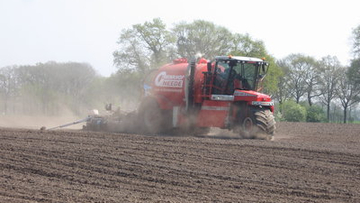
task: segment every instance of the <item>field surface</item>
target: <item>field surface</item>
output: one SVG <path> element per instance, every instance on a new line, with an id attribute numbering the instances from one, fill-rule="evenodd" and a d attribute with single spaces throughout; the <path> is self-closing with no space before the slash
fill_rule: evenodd
<path id="1" fill-rule="evenodd" d="M 86 132 L 74 130 L 62 130 L 48 131 L 0 128 L 0 202 L 360 202 L 360 125 L 293 123 L 278 123 L 276 137 L 274 141 L 240 139 L 235 136 L 220 133 L 207 136 L 159 136 Z"/>

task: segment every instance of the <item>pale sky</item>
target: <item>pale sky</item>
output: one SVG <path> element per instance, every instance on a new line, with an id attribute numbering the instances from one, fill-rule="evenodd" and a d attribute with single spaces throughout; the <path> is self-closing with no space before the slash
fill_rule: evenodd
<path id="1" fill-rule="evenodd" d="M 116 42 L 122 30 L 129 28 L 133 25 L 150 21 L 154 18 L 160 18 L 170 29 L 174 24 L 184 21 L 190 23 L 194 20 L 205 20 L 227 28 L 233 33 L 248 34 L 255 39 L 263 41 L 268 52 L 278 59 L 293 53 L 300 53 L 315 57 L 317 60 L 326 55 L 337 56 L 343 65 L 348 65 L 351 58 L 351 38 L 352 29 L 360 25 L 360 0 L 255 0 L 229 0 L 225 1 L 205 0 L 183 0 L 179 1 L 151 0 L 13 0 L 0 0 L 0 68 L 11 65 L 32 65 L 49 61 L 64 62 L 87 62 L 101 75 L 108 76 L 118 70 L 113 65 L 113 53 L 117 47 Z"/>

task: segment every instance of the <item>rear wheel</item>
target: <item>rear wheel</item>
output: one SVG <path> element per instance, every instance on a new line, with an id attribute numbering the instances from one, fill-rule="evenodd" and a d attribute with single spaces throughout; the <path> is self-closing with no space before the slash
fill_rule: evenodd
<path id="1" fill-rule="evenodd" d="M 238 114 L 238 123 L 236 128 L 235 131 L 245 138 L 272 140 L 274 136 L 275 128 L 275 121 L 274 117 L 272 113 L 269 109 L 255 108 L 250 108 L 243 112 L 240 111 Z"/>
<path id="2" fill-rule="evenodd" d="M 167 111 L 161 109 L 156 101 L 157 100 L 148 100 L 142 104 L 140 109 L 139 112 L 139 118 L 141 121 L 141 127 L 143 132 L 153 134 L 165 132 L 169 127 L 168 122 L 166 122 L 170 119 L 165 119 L 169 117 Z"/>
<path id="3" fill-rule="evenodd" d="M 161 111 L 156 102 L 154 101 L 150 101 L 152 102 L 147 102 L 146 106 L 142 109 L 142 113 L 141 114 L 142 116 L 143 126 L 146 133 L 159 133 L 161 130 L 162 122 L 162 118 Z"/>

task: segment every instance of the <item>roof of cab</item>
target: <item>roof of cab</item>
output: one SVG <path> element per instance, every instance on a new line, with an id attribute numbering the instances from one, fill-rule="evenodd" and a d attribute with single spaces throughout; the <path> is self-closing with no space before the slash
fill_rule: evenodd
<path id="1" fill-rule="evenodd" d="M 247 61 L 260 62 L 264 62 L 264 60 L 257 58 L 252 57 L 238 56 L 230 56 L 232 57 L 226 56 L 217 56 L 216 59 L 225 60 L 233 59 L 243 61 Z"/>

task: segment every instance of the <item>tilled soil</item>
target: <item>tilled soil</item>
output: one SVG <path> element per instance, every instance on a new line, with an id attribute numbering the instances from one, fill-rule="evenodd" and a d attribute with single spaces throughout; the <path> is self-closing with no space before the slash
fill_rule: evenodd
<path id="1" fill-rule="evenodd" d="M 240 139 L 234 136 L 225 135 L 199 136 L 159 136 L 87 132 L 71 130 L 46 131 L 17 129 L 0 129 L 0 202 L 360 202 L 360 125 L 295 123 L 279 123 L 275 141 Z"/>

